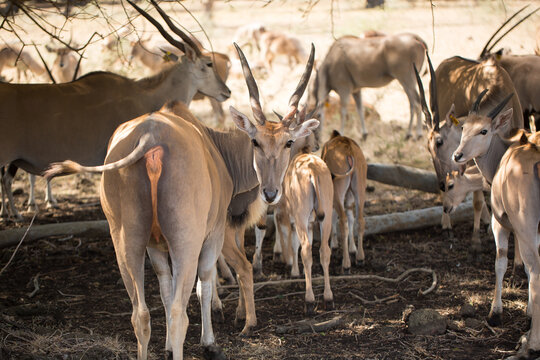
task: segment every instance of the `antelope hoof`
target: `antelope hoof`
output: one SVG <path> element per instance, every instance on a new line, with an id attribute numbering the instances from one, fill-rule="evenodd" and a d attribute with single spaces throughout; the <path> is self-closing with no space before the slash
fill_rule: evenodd
<path id="1" fill-rule="evenodd" d="M 239 335 L 241 337 L 252 337 L 254 334 L 254 326 L 248 326 L 246 325 Z"/>
<path id="2" fill-rule="evenodd" d="M 454 234 L 452 230 L 453 229 L 443 229 L 443 234 L 446 240 L 454 240 Z"/>
<path id="3" fill-rule="evenodd" d="M 490 313 L 488 316 L 487 321 L 490 326 L 498 326 L 502 325 L 502 313 Z"/>
<path id="4" fill-rule="evenodd" d="M 362 135 L 362 139 L 365 141 L 367 139 L 368 135 L 368 133 L 363 133 Z"/>
<path id="5" fill-rule="evenodd" d="M 316 305 L 315 302 L 307 302 L 306 300 L 305 305 L 305 315 L 308 316 L 312 316 L 316 314 L 315 309 Z"/>
<path id="6" fill-rule="evenodd" d="M 350 267 L 348 268 L 342 268 L 342 274 L 345 275 L 350 275 L 351 273 Z"/>
<path id="7" fill-rule="evenodd" d="M 284 261 L 282 255 L 282 253 L 278 253 L 276 252 L 274 253 L 273 254 L 273 262 L 276 263 L 283 263 Z"/>
<path id="8" fill-rule="evenodd" d="M 323 305 L 325 310 L 326 311 L 330 311 L 334 310 L 335 307 L 334 302 L 333 300 L 325 300 Z"/>
<path id="9" fill-rule="evenodd" d="M 519 350 L 518 350 L 516 355 L 506 358 L 509 360 L 531 360 L 536 359 L 540 357 L 540 350 L 534 350 L 529 348 L 528 339 L 527 340 L 527 335 L 523 335 L 520 340 L 519 343 Z"/>
<path id="10" fill-rule="evenodd" d="M 46 209 L 58 209 L 59 207 L 57 203 L 55 202 L 47 202 L 46 207 Z"/>
<path id="11" fill-rule="evenodd" d="M 30 213 L 34 212 L 38 212 L 39 210 L 38 206 L 35 204 L 28 204 L 27 208 L 27 212 L 31 212 Z"/>
<path id="12" fill-rule="evenodd" d="M 213 320 L 217 323 L 224 323 L 225 319 L 224 318 L 224 313 L 222 308 L 218 308 L 220 309 L 212 309 L 212 316 Z"/>
<path id="13" fill-rule="evenodd" d="M 259 269 L 254 272 L 254 279 L 257 280 L 266 280 L 267 278 L 267 276 L 262 272 L 263 271 Z"/>
<path id="14" fill-rule="evenodd" d="M 365 260 L 363 259 L 357 259 L 356 262 L 356 266 L 361 267 L 363 267 L 365 264 Z"/>
<path id="15" fill-rule="evenodd" d="M 204 349 L 204 358 L 208 360 L 227 360 L 227 358 L 219 346 L 212 344 L 213 345 L 206 346 Z"/>
<path id="16" fill-rule="evenodd" d="M 411 133 L 407 133 L 405 137 L 405 140 L 408 140 L 412 138 L 412 134 Z"/>

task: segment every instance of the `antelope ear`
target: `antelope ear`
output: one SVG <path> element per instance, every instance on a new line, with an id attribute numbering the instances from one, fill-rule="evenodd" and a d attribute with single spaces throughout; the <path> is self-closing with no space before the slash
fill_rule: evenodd
<path id="1" fill-rule="evenodd" d="M 310 135 L 320 124 L 321 123 L 317 120 L 316 119 L 312 119 L 305 121 L 293 129 L 292 133 L 292 137 L 295 139 L 301 138 Z"/>
<path id="2" fill-rule="evenodd" d="M 229 108 L 232 118 L 233 121 L 238 128 L 243 131 L 247 133 L 250 137 L 250 138 L 254 138 L 255 135 L 257 131 L 256 127 L 253 124 L 249 119 L 249 118 L 242 113 L 237 110 L 232 106 L 229 107 Z"/>
<path id="3" fill-rule="evenodd" d="M 447 114 L 446 115 L 445 119 L 447 124 L 450 126 L 459 126 L 460 124 L 456 116 L 455 107 L 454 103 L 452 103 L 451 107 Z"/>
<path id="4" fill-rule="evenodd" d="M 498 114 L 492 122 L 492 128 L 495 132 L 499 132 L 500 133 L 504 131 L 510 123 L 511 120 L 513 115 L 513 108 L 510 108 L 505 111 Z"/>
<path id="5" fill-rule="evenodd" d="M 197 55 L 195 51 L 191 46 L 184 42 L 185 54 L 185 55 L 191 62 L 195 62 Z"/>

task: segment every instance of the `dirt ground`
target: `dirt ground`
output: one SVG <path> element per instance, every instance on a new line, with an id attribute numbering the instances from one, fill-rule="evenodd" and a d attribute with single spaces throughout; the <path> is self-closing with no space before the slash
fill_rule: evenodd
<path id="1" fill-rule="evenodd" d="M 253 337 L 238 337 L 241 328 L 234 325 L 237 290 L 225 288 L 220 296 L 224 301 L 224 322 L 214 324 L 217 341 L 229 359 L 500 359 L 513 353 L 517 341 L 527 328 L 526 308 L 527 292 L 521 273 L 506 280 L 503 291 L 504 321 L 502 326 L 493 329 L 485 323 L 492 297 L 495 253 L 491 234 L 482 231 L 483 253 L 473 260 L 468 252 L 473 221 L 455 226 L 453 239 L 448 239 L 439 227 L 370 236 L 365 239 L 366 265 L 352 268 L 352 274 L 372 274 L 394 279 L 407 269 L 422 267 L 434 270 L 438 278 L 437 289 L 424 297 L 418 293 L 431 285 L 431 277 L 426 274 L 414 274 L 400 282 L 341 280 L 332 282 L 336 310 L 325 312 L 319 304 L 314 320 L 323 321 L 342 315 L 342 325 L 323 333 L 277 334 L 276 328 L 304 320 L 303 284 L 267 286 L 255 290 L 258 326 Z M 131 305 L 121 280 L 110 238 L 88 233 L 83 235 L 50 237 L 22 245 L 0 279 L 0 359 L 136 359 L 136 341 L 130 321 Z M 295 34 L 305 43 L 314 42 L 321 60 L 332 41 L 330 14 L 333 5 L 335 35 L 355 34 L 371 28 L 387 32 L 412 31 L 423 37 L 434 52 L 432 56 L 435 66 L 444 58 L 457 54 L 475 58 L 492 31 L 511 13 L 526 2 L 460 1 L 435 2 L 435 44 L 432 36 L 430 2 L 389 1 L 385 9 L 363 10 L 363 2 L 328 1 L 216 2 L 212 21 L 204 17 L 199 1 L 182 2 L 202 21 L 216 49 L 226 51 L 237 26 L 259 20 L 270 27 Z M 431 170 L 431 165 L 424 141 L 403 141 L 409 116 L 406 96 L 396 82 L 384 88 L 365 90 L 364 100 L 378 111 L 367 122 L 370 135 L 361 145 L 369 162 L 398 163 Z M 53 181 L 53 189 L 59 201 L 59 209 L 47 210 L 42 203 L 44 182 L 38 179 L 38 202 L 41 207 L 34 224 L 104 219 L 98 196 L 99 176 L 71 176 Z M 372 183 L 375 190 L 367 195 L 366 216 L 441 205 L 438 196 Z M 273 72 L 256 72 L 266 112 L 284 109 L 303 66 L 289 70 L 284 59 L 279 59 Z M 146 296 L 153 320 L 149 359 L 162 358 L 165 340 L 165 321 L 156 278 L 147 261 L 146 268 Z M 448 318 L 448 328 L 445 334 L 437 336 L 410 335 L 401 316 L 412 305 L 415 309 L 432 308 Z M 202 359 L 203 351 L 199 343 L 201 327 L 199 305 L 194 295 L 188 309 L 190 324 L 185 344 L 185 358 Z M 102 53 L 97 42 L 88 52 L 84 72 L 104 68 L 140 76 L 148 72 L 134 64 L 130 69 L 108 60 L 115 55 Z M 515 30 L 500 46 L 510 46 L 515 53 L 532 53 L 534 46 L 534 32 L 539 20 L 535 17 Z M 229 82 L 234 96 L 224 104 L 248 110 L 244 80 L 233 72 Z M 266 239 L 264 251 L 264 273 L 271 279 L 287 278 L 284 265 L 272 262 L 272 239 Z M 21 211 L 28 196 L 28 186 L 25 174 L 18 174 L 14 185 L 16 205 Z M 82 43 L 93 30 L 105 26 L 97 19 L 67 26 L 77 28 L 75 39 Z M 193 103 L 194 112 L 205 122 L 214 125 L 208 101 Z M 25 211 L 22 224 L 6 220 L 0 223 L 0 230 L 28 226 L 34 213 Z M 339 275 L 341 261 L 339 252 L 332 252 L 332 275 Z M 0 249 L 0 268 L 7 264 L 15 248 Z M 473 320 L 464 318 L 459 312 L 465 303 L 474 306 Z M 318 244 L 314 244 L 314 277 L 323 274 L 318 262 Z M 182 21 L 188 16 L 173 3 L 166 3 L 168 8 Z M 324 129 L 323 141 L 339 122 L 335 114 Z M 27 33 L 46 42 L 40 32 L 28 26 Z M 314 288 L 318 301 L 322 301 L 322 287 L 317 283 Z M 250 258 L 254 249 L 253 238 L 249 236 L 247 250 Z M 121 21 L 119 7 L 110 6 L 111 12 Z M 353 122 L 348 122 L 346 134 L 352 133 Z M 0 33 L 5 41 L 12 35 Z M 187 26 L 194 26 L 188 17 Z"/>

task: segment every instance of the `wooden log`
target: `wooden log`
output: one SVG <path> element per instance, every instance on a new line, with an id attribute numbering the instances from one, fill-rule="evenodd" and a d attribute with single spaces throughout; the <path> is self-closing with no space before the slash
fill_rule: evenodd
<path id="1" fill-rule="evenodd" d="M 371 216 L 365 217 L 366 226 L 365 227 L 365 235 L 384 233 L 397 231 L 412 230 L 435 226 L 441 224 L 441 216 L 443 212 L 442 206 L 428 208 L 388 214 Z M 468 201 L 459 205 L 451 215 L 452 224 L 472 220 L 473 216 L 473 208 L 472 201 Z"/>
<path id="2" fill-rule="evenodd" d="M 439 188 L 437 179 L 435 173 L 429 171 L 401 165 L 375 164 L 368 164 L 367 179 L 372 180 L 386 184 L 419 190 L 432 193 L 439 193 Z"/>
<path id="3" fill-rule="evenodd" d="M 99 235 L 109 235 L 109 228 L 107 220 L 98 220 L 96 221 L 84 221 L 39 225 L 33 225 L 26 236 L 24 243 L 50 236 L 67 235 L 78 235 L 90 231 L 95 232 Z M 0 231 L 0 248 L 3 248 L 16 245 L 20 241 L 27 229 L 27 226 L 22 228 Z"/>
<path id="4" fill-rule="evenodd" d="M 365 217 L 366 226 L 365 235 L 369 235 L 390 232 L 419 229 L 439 225 L 441 219 L 442 207 L 440 206 L 429 208 L 389 214 L 370 216 Z M 68 235 L 78 235 L 90 231 L 94 231 L 98 234 L 104 236 L 109 236 L 109 229 L 107 221 L 103 220 L 96 221 L 86 221 L 39 225 L 34 225 L 29 231 L 24 241 L 26 243 L 38 239 L 51 236 Z M 23 228 L 0 231 L 0 249 L 18 244 L 28 227 Z M 473 213 L 472 201 L 469 201 L 458 206 L 451 217 L 454 224 L 472 219 Z M 273 215 L 269 214 L 267 220 L 267 224 L 273 224 Z"/>

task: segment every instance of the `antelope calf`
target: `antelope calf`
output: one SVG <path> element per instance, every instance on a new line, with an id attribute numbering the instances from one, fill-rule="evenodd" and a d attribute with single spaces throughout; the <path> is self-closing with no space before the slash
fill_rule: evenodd
<path id="1" fill-rule="evenodd" d="M 302 63 L 308 57 L 299 39 L 282 33 L 266 30 L 260 36 L 261 59 L 269 70 L 272 70 L 272 66 L 274 59 L 278 56 L 283 56 L 287 58 L 289 67 L 292 69 L 295 65 Z"/>
<path id="2" fill-rule="evenodd" d="M 412 137 L 413 124 L 416 117 L 416 135 L 419 139 L 422 135 L 422 130 L 420 102 L 416 88 L 414 73 L 412 69 L 414 64 L 421 68 L 427 47 L 425 43 L 418 35 L 404 33 L 394 35 L 366 37 L 362 38 L 350 35 L 341 37 L 333 43 L 318 70 L 314 85 L 310 94 L 310 106 L 317 101 L 321 103 L 325 101 L 330 91 L 334 90 L 339 95 L 341 102 L 341 120 L 340 133 L 344 132 L 347 115 L 347 105 L 351 94 L 355 100 L 357 113 L 360 118 L 361 129 L 363 138 L 367 137 L 368 133 L 365 123 L 361 92 L 362 87 L 382 87 L 396 79 L 403 88 L 408 98 L 410 107 L 410 120 L 406 138 Z"/>
<path id="3" fill-rule="evenodd" d="M 529 275 L 529 299 L 526 313 L 532 318 L 530 331 L 525 335 L 518 353 L 518 358 L 536 358 L 540 352 L 540 256 L 538 249 L 540 238 L 540 133 L 528 135 L 522 131 L 518 141 L 512 141 L 505 136 L 505 129 L 511 125 L 513 109 L 503 110 L 510 97 L 515 94 L 511 94 L 485 116 L 473 110 L 464 123 L 460 144 L 452 156 L 459 165 L 474 159 L 483 176 L 491 186 L 492 226 L 497 249 L 497 256 L 495 265 L 496 279 L 495 293 L 488 321 L 492 324 L 500 323 L 502 314 L 501 294 L 502 290 L 502 280 L 507 264 L 508 239 L 510 232 L 514 233 L 520 253 Z"/>
<path id="4" fill-rule="evenodd" d="M 274 213 L 276 224 L 276 230 L 279 234 L 284 257 L 288 264 L 292 264 L 291 276 L 296 277 L 300 275 L 298 264 L 298 252 L 300 244 L 302 260 L 306 282 L 305 309 L 306 314 L 313 315 L 315 307 L 315 299 L 312 287 L 311 277 L 312 259 L 313 229 L 314 223 L 318 222 L 320 226 L 321 241 L 320 250 L 320 262 L 323 268 L 324 280 L 324 300 L 325 308 L 333 308 L 333 296 L 330 285 L 329 274 L 329 268 L 331 252 L 329 242 L 332 226 L 332 219 L 333 189 L 331 173 L 323 160 L 314 154 L 306 153 L 299 153 L 289 164 L 284 180 L 284 194 L 282 199 L 275 208 Z"/>
<path id="5" fill-rule="evenodd" d="M 56 56 L 52 66 L 52 73 L 54 78 L 57 83 L 62 83 L 74 81 L 82 72 L 78 59 L 74 51 L 66 47 L 54 48 L 46 45 L 46 50 L 57 55 Z"/>
<path id="6" fill-rule="evenodd" d="M 490 190 L 490 186 L 485 182 L 481 174 L 476 166 L 468 166 L 462 174 L 458 171 L 453 171 L 447 174 L 445 184 L 445 190 L 443 194 L 443 210 L 445 214 L 450 214 L 456 209 L 458 205 L 462 203 L 467 195 L 472 192 L 482 191 L 486 191 Z M 473 198 L 473 205 L 474 213 L 481 216 L 474 216 L 472 242 L 473 249 L 471 249 L 472 253 L 479 253 L 481 244 L 479 235 L 480 225 L 480 220 L 487 224 L 490 224 L 490 214 L 483 196 Z"/>
<path id="7" fill-rule="evenodd" d="M 333 206 L 338 216 L 342 250 L 342 268 L 344 273 L 350 273 L 351 262 L 348 253 L 355 254 L 356 264 L 361 265 L 365 259 L 363 247 L 363 240 L 365 225 L 363 215 L 366 196 L 367 174 L 367 163 L 360 147 L 355 141 L 334 130 L 331 139 L 324 144 L 321 157 L 326 163 L 332 175 L 334 194 Z M 357 247 L 354 240 L 354 228 L 355 220 L 354 211 L 356 215 L 356 221 L 358 225 Z"/>

